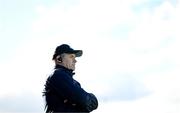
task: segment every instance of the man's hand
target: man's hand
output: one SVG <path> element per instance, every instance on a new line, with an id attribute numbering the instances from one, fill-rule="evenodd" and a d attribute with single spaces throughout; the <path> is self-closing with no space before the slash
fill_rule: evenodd
<path id="1" fill-rule="evenodd" d="M 87 103 L 86 108 L 89 112 L 97 108 L 98 107 L 98 103 L 97 99 L 94 94 L 90 93 L 89 94 L 87 97 Z"/>

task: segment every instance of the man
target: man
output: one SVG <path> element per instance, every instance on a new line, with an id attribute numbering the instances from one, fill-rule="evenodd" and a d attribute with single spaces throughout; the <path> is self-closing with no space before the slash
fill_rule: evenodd
<path id="1" fill-rule="evenodd" d="M 73 75 L 74 75 L 73 71 L 75 70 L 76 57 L 80 57 L 82 54 L 82 50 L 76 50 L 72 49 L 69 45 L 65 44 L 63 44 L 59 46 L 58 45 L 53 56 L 53 59 L 55 63 L 55 68 L 53 72 L 48 78 L 46 82 L 45 87 L 43 94 L 45 96 L 46 106 L 46 113 L 68 112 L 86 112 L 88 113 L 96 109 L 98 105 L 98 103 L 97 99 L 94 95 L 94 94 L 86 92 L 83 88 L 82 90 L 80 83 L 73 79 Z"/>

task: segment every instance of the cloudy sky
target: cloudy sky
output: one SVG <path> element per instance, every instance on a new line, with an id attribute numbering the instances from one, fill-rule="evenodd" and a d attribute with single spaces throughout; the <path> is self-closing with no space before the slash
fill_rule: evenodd
<path id="1" fill-rule="evenodd" d="M 179 113 L 180 111 L 180 50 L 180 21 L 180 0 L 28 0 L 0 0 L 0 90 L 0 113 L 18 112 L 37 113 L 43 113 L 44 105 L 44 101 L 42 97 L 43 86 L 47 77 L 49 72 L 52 70 L 54 65 L 51 59 L 55 48 L 59 45 L 65 43 L 69 44 L 74 48 L 83 50 L 83 56 L 77 59 L 77 63 L 75 79 L 79 81 L 84 89 L 89 92 L 93 92 L 99 98 L 99 108 L 93 113 L 108 113 L 112 111 L 120 113 Z"/>

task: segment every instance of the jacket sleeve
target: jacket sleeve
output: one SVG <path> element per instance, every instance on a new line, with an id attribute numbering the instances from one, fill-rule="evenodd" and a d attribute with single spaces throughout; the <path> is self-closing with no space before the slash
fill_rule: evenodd
<path id="1" fill-rule="evenodd" d="M 51 80 L 52 80 L 51 83 L 52 87 L 56 90 L 59 95 L 60 96 L 65 99 L 69 101 L 74 104 L 75 104 L 81 108 L 82 108 L 83 111 L 87 111 L 89 112 L 97 108 L 98 104 L 97 98 L 91 93 L 87 93 L 86 91 L 81 88 L 79 84 L 75 83 L 71 77 L 65 73 L 60 71 L 56 71 L 52 77 Z"/>

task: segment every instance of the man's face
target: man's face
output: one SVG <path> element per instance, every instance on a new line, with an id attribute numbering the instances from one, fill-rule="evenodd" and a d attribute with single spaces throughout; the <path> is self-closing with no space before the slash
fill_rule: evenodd
<path id="1" fill-rule="evenodd" d="M 75 70 L 75 63 L 77 62 L 75 58 L 76 58 L 75 54 L 66 54 L 66 52 L 62 58 L 62 65 L 67 68 L 73 70 Z"/>

